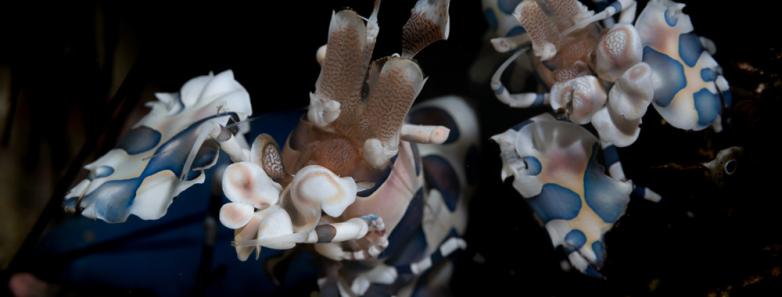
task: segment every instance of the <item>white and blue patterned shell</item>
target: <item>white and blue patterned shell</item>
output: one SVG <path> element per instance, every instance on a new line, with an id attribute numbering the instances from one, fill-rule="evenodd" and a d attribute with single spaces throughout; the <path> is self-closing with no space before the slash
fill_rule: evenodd
<path id="1" fill-rule="evenodd" d="M 653 105 L 665 120 L 675 127 L 687 130 L 700 130 L 713 125 L 719 126 L 722 109 L 731 105 L 731 96 L 727 82 L 721 74 L 721 69 L 703 44 L 702 38 L 694 33 L 694 28 L 689 17 L 681 11 L 684 5 L 668 0 L 651 0 L 641 13 L 635 23 L 643 44 L 643 61 L 650 65 L 654 72 L 654 94 Z"/>
<path id="2" fill-rule="evenodd" d="M 146 104 L 153 109 L 123 136 L 116 147 L 94 162 L 85 166 L 90 172 L 89 177 L 78 184 L 66 195 L 65 207 L 71 210 L 80 212 L 87 217 L 100 219 L 112 223 L 124 222 L 132 214 L 147 220 L 157 219 L 165 215 L 167 209 L 177 195 L 193 185 L 203 183 L 204 171 L 216 163 L 220 146 L 214 141 L 206 139 L 208 132 L 200 128 L 216 124 L 224 127 L 231 119 L 238 121 L 246 119 L 252 112 L 249 94 L 234 78 L 232 72 L 228 70 L 216 75 L 211 74 L 194 78 L 187 82 L 178 93 L 156 93 L 157 100 Z"/>
<path id="3" fill-rule="evenodd" d="M 503 178 L 514 176 L 513 186 L 524 196 L 538 218 L 548 231 L 554 246 L 562 246 L 567 253 L 571 264 L 580 271 L 592 276 L 599 276 L 599 268 L 603 265 L 605 257 L 605 248 L 603 236 L 624 213 L 633 188 L 630 182 L 624 182 L 607 175 L 603 159 L 611 159 L 603 151 L 597 138 L 585 129 L 573 123 L 556 120 L 546 113 L 524 122 L 501 134 L 492 137 L 500 146 L 503 158 Z"/>

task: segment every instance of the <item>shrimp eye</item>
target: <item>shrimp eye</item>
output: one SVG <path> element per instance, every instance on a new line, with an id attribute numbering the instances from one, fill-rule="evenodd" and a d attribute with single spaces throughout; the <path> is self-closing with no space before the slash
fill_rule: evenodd
<path id="1" fill-rule="evenodd" d="M 737 168 L 737 161 L 735 160 L 728 160 L 723 167 L 724 171 L 727 175 L 733 175 L 735 172 Z"/>

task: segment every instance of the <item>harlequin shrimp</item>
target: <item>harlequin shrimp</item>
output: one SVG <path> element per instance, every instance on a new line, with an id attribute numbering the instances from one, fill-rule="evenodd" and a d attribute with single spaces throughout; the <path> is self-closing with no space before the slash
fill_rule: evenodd
<path id="1" fill-rule="evenodd" d="M 513 186 L 527 201 L 537 217 L 547 230 L 554 246 L 562 246 L 568 255 L 568 260 L 576 269 L 590 276 L 600 276 L 599 269 L 603 265 L 606 251 L 603 236 L 624 213 L 631 196 L 656 201 L 661 199 L 656 193 L 618 177 L 621 169 L 616 149 L 612 146 L 602 147 L 598 138 L 582 127 L 571 122 L 557 120 L 548 114 L 541 114 L 493 137 L 500 147 L 503 163 L 502 178 L 514 177 Z M 613 169 L 612 174 L 607 174 L 606 167 Z"/>
<path id="2" fill-rule="evenodd" d="M 91 174 L 66 196 L 66 206 L 89 217 L 111 222 L 124 222 L 131 214 L 149 220 L 161 218 L 176 195 L 193 185 L 204 182 L 204 171 L 215 164 L 220 150 L 226 151 L 234 163 L 226 167 L 221 178 L 221 189 L 229 201 L 219 210 L 219 220 L 226 227 L 235 230 L 235 245 L 238 258 L 243 261 L 263 248 L 289 249 L 301 244 L 313 244 L 316 251 L 332 261 L 319 283 L 323 294 L 358 295 L 410 295 L 419 284 L 435 285 L 451 272 L 447 256 L 467 245 L 460 237 L 465 230 L 467 197 L 471 189 L 465 168 L 468 157 L 475 153 L 477 138 L 477 120 L 472 110 L 461 98 L 449 97 L 428 101 L 408 112 L 426 80 L 420 67 L 412 59 L 420 50 L 437 41 L 447 39 L 449 32 L 448 0 L 420 0 L 414 7 L 402 31 L 402 53 L 375 60 L 371 59 L 379 29 L 377 18 L 380 1 L 376 1 L 371 17 L 365 18 L 350 9 L 333 13 L 329 28 L 328 42 L 315 53 L 321 69 L 307 113 L 285 142 L 282 151 L 271 136 L 261 133 L 249 146 L 236 126 L 251 115 L 249 96 L 230 71 L 191 79 L 178 94 L 157 94 L 158 101 L 150 103 L 152 110 L 129 132 L 116 148 L 86 167 Z"/>
<path id="3" fill-rule="evenodd" d="M 410 295 L 418 282 L 419 276 L 436 266 L 436 274 L 449 272 L 444 257 L 466 246 L 460 235 L 464 232 L 466 221 L 466 198 L 470 189 L 464 165 L 477 140 L 477 121 L 472 111 L 462 100 L 450 97 L 433 100 L 417 106 L 409 115 L 410 124 L 404 122 L 410 107 L 426 80 L 420 68 L 411 58 L 424 47 L 448 36 L 448 1 L 417 1 L 402 31 L 402 53 L 370 61 L 379 28 L 377 22 L 378 0 L 370 17 L 365 19 L 350 10 L 342 10 L 332 15 L 327 44 L 317 51 L 316 57 L 321 67 L 315 90 L 310 96 L 309 110 L 285 141 L 282 152 L 268 135 L 259 135 L 252 145 L 249 161 L 231 164 L 225 171 L 222 184 L 225 194 L 232 201 L 221 208 L 220 219 L 225 226 L 236 230 L 235 243 L 239 259 L 245 260 L 263 247 L 289 249 L 298 244 L 314 244 L 314 250 L 332 261 L 319 283 L 322 295 Z"/>
<path id="4" fill-rule="evenodd" d="M 639 136 L 641 119 L 650 103 L 674 127 L 687 130 L 701 130 L 710 126 L 720 131 L 722 110 L 731 104 L 729 87 L 712 55 L 715 51 L 714 43 L 694 34 L 690 18 L 681 11 L 684 5 L 667 0 L 652 0 L 635 20 L 636 2 L 631 0 L 616 1 L 598 13 L 594 13 L 577 1 L 537 1 L 527 0 L 517 5 L 514 14 L 528 33 L 520 36 L 493 39 L 494 47 L 501 51 L 517 50 L 515 54 L 498 69 L 492 80 L 492 86 L 501 101 L 513 107 L 548 105 L 569 119 L 580 124 L 592 123 L 602 140 L 620 147 L 631 145 Z M 535 69 L 539 77 L 551 90 L 546 93 L 527 93 L 511 94 L 499 78 L 509 65 L 529 48 L 530 43 L 535 59 Z M 617 24 L 612 17 L 619 13 Z"/>
<path id="5" fill-rule="evenodd" d="M 711 56 L 715 52 L 713 43 L 692 33 L 693 27 L 688 16 L 682 13 L 683 5 L 667 0 L 652 0 L 635 20 L 637 4 L 631 0 L 618 0 L 607 6 L 605 1 L 595 1 L 604 8 L 596 14 L 576 0 L 550 1 L 524 0 L 516 6 L 513 14 L 527 33 L 515 36 L 494 38 L 491 43 L 500 52 L 515 51 L 494 74 L 491 84 L 498 99 L 512 107 L 523 108 L 548 105 L 562 118 L 573 124 L 556 123 L 553 119 L 536 117 L 529 128 L 518 127 L 493 138 L 500 144 L 504 167 L 503 178 L 514 175 L 516 189 L 533 204 L 534 211 L 545 225 L 555 245 L 562 245 L 569 254 L 570 263 L 583 272 L 594 276 L 602 263 L 604 247 L 600 238 L 624 212 L 630 193 L 657 202 L 661 197 L 649 189 L 634 185 L 626 179 L 616 148 L 632 145 L 639 138 L 641 121 L 650 104 L 674 127 L 687 130 L 700 130 L 712 125 L 718 132 L 721 128 L 721 112 L 731 101 L 726 80 L 722 77 L 720 68 Z M 534 72 L 549 91 L 541 93 L 511 93 L 500 79 L 504 71 L 531 48 Z M 602 167 L 590 167 L 595 161 L 591 147 L 602 148 L 603 162 L 610 177 L 603 176 Z M 591 176 L 601 176 L 600 180 L 612 180 L 626 185 L 594 186 Z M 543 172 L 559 171 L 563 168 L 571 168 L 573 173 L 554 177 L 537 175 Z M 591 123 L 599 137 L 578 126 Z M 569 144 L 589 142 L 580 153 L 575 154 L 576 146 Z M 589 198 L 591 189 L 600 189 L 602 198 Z M 578 140 L 556 141 L 551 140 L 572 137 Z M 584 216 L 582 203 L 590 215 Z M 563 127 L 544 129 L 545 125 Z"/>

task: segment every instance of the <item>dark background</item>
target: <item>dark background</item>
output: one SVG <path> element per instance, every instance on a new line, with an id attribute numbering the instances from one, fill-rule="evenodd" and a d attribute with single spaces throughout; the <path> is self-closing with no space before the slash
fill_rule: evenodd
<path id="1" fill-rule="evenodd" d="M 612 296 L 667 295 L 698 296 L 726 293 L 737 296 L 782 294 L 782 238 L 778 186 L 779 157 L 772 141 L 780 134 L 779 113 L 780 19 L 769 0 L 730 4 L 704 1 L 687 3 L 686 10 L 700 35 L 711 38 L 718 46 L 717 58 L 734 90 L 734 110 L 724 133 L 679 131 L 663 124 L 652 108 L 645 118 L 640 140 L 632 147 L 619 150 L 628 177 L 663 194 L 666 199 L 658 205 L 639 200 L 630 203 L 627 214 L 607 236 L 608 260 L 603 272 L 608 278 L 602 281 L 559 269 L 563 252 L 552 249 L 548 238 L 519 194 L 499 178 L 500 161 L 497 146 L 485 140 L 483 144 L 479 189 L 472 201 L 467 239 L 471 248 L 460 256 L 452 286 L 456 295 L 470 296 L 486 292 L 530 296 L 569 296 L 578 294 Z M 251 94 L 255 114 L 306 107 L 319 70 L 313 54 L 326 40 L 331 11 L 349 6 L 368 16 L 372 1 L 263 1 L 256 4 L 224 2 L 165 4 L 149 1 L 116 1 L 0 4 L 0 70 L 5 72 L 6 113 L 1 115 L 3 170 L 16 178 L 2 180 L 4 208 L 17 220 L 12 231 L 5 231 L 2 262 L 6 266 L 46 204 L 70 165 L 93 159 L 108 150 L 123 127 L 145 111 L 140 105 L 155 91 L 176 91 L 189 77 L 230 69 Z M 416 56 L 429 80 L 418 100 L 449 94 L 465 95 L 481 116 L 483 140 L 543 110 L 512 110 L 497 102 L 488 86 L 470 83 L 467 71 L 477 55 L 486 27 L 479 1 L 453 0 L 451 6 L 451 35 L 448 41 L 435 44 Z M 736 174 L 718 188 L 694 173 L 668 170 L 666 164 L 692 165 L 709 160 L 715 150 L 742 144 L 747 149 Z M 399 32 L 415 0 L 386 0 L 382 5 L 379 20 L 381 31 L 375 53 L 377 57 L 400 51 Z M 743 62 L 756 70 L 739 69 Z"/>

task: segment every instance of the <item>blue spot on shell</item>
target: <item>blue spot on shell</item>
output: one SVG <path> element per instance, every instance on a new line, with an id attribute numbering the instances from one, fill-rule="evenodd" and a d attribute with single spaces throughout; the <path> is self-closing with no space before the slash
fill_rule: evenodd
<path id="1" fill-rule="evenodd" d="M 655 83 L 656 87 L 654 91 L 654 100 L 655 104 L 664 107 L 668 106 L 679 91 L 686 87 L 687 83 L 683 67 L 679 62 L 666 55 L 655 50 L 649 47 L 644 47 L 643 59 L 657 75 L 655 77 L 661 80 Z"/>
<path id="2" fill-rule="evenodd" d="M 585 234 L 581 231 L 577 229 L 573 229 L 565 235 L 564 244 L 565 250 L 568 252 L 572 252 L 577 250 L 581 248 L 586 242 L 586 238 Z"/>
<path id="3" fill-rule="evenodd" d="M 698 115 L 698 125 L 702 127 L 707 126 L 714 122 L 721 110 L 721 106 L 719 98 L 717 95 L 710 92 L 706 89 L 702 89 L 697 92 L 693 94 L 695 108 Z"/>
<path id="4" fill-rule="evenodd" d="M 105 166 L 100 166 L 90 173 L 89 179 L 91 180 L 93 179 L 107 177 L 113 174 L 114 170 L 112 167 L 103 165 Z"/>
<path id="5" fill-rule="evenodd" d="M 704 81 L 709 82 L 715 81 L 717 77 L 717 72 L 712 69 L 706 68 L 701 70 L 701 77 Z"/>
<path id="6" fill-rule="evenodd" d="M 618 150 L 617 149 L 614 145 L 610 145 L 603 149 L 603 155 L 606 166 L 610 167 L 612 165 L 619 162 Z"/>
<path id="7" fill-rule="evenodd" d="M 576 217 L 581 208 L 581 199 L 576 193 L 559 185 L 550 183 L 543 186 L 540 194 L 527 200 L 537 215 L 544 223 L 556 219 L 568 220 Z"/>
<path id="8" fill-rule="evenodd" d="M 512 15 L 515 9 L 521 1 L 522 0 L 497 0 L 498 8 L 504 13 L 510 15 Z"/>
<path id="9" fill-rule="evenodd" d="M 417 233 L 423 234 L 422 223 L 424 208 L 424 199 L 423 190 L 419 189 L 409 204 L 401 220 L 392 231 L 388 238 L 389 245 L 379 256 L 380 259 L 388 258 L 387 264 L 395 264 L 396 261 L 406 261 L 407 259 L 403 255 L 406 247 L 414 245 L 412 241 L 421 235 Z M 426 250 L 426 243 L 424 238 L 421 254 Z M 421 244 L 416 241 L 415 243 Z"/>
<path id="10" fill-rule="evenodd" d="M 460 132 L 455 120 L 453 118 L 447 111 L 441 108 L 432 106 L 426 106 L 424 107 L 418 108 L 412 111 L 408 117 L 409 122 L 413 124 L 424 125 L 439 125 L 447 127 L 450 131 L 449 135 L 444 144 L 449 144 L 454 142 L 460 137 Z"/>
<path id="11" fill-rule="evenodd" d="M 520 35 L 526 33 L 526 31 L 523 27 L 519 26 L 515 26 L 509 30 L 508 31 L 505 35 L 507 37 L 512 37 Z"/>
<path id="12" fill-rule="evenodd" d="M 219 145 L 216 141 L 212 140 L 208 140 L 203 143 L 202 146 L 197 153 L 196 157 L 193 162 L 191 168 L 195 170 L 210 167 L 215 164 L 219 156 Z"/>
<path id="13" fill-rule="evenodd" d="M 679 20 L 673 17 L 675 11 L 670 7 L 665 11 L 664 16 L 666 22 L 670 27 L 674 27 L 677 25 L 678 21 Z"/>
<path id="14" fill-rule="evenodd" d="M 626 206 L 629 201 L 629 193 L 623 191 L 620 182 L 616 181 L 605 175 L 603 166 L 597 160 L 597 154 L 600 150 L 597 144 L 593 146 L 592 155 L 588 164 L 584 178 L 584 186 L 585 200 L 587 204 L 601 219 L 607 223 L 612 223 L 619 219 L 624 213 Z"/>
<path id="15" fill-rule="evenodd" d="M 125 221 L 129 215 L 131 204 L 135 197 L 136 191 L 142 180 L 141 178 L 134 178 L 132 179 L 107 181 L 90 193 L 85 196 L 83 205 L 86 206 L 92 205 L 97 213 L 110 223 L 117 223 Z"/>
<path id="16" fill-rule="evenodd" d="M 119 142 L 117 148 L 123 149 L 130 155 L 142 153 L 152 149 L 161 141 L 161 134 L 157 131 L 151 128 L 144 126 L 140 126 L 130 130 Z"/>
<path id="17" fill-rule="evenodd" d="M 693 67 L 696 65 L 699 58 L 704 50 L 702 47 L 699 37 L 693 33 L 687 33 L 679 36 L 679 54 L 682 59 L 688 66 Z"/>
<path id="18" fill-rule="evenodd" d="M 446 159 L 437 155 L 428 155 L 423 158 L 424 172 L 425 180 L 429 188 L 437 190 L 441 193 L 444 202 L 450 211 L 454 211 L 456 209 L 459 198 L 461 185 L 454 169 Z"/>
<path id="19" fill-rule="evenodd" d="M 596 263 L 594 263 L 601 267 L 604 261 L 605 261 L 605 257 L 606 253 L 605 247 L 602 241 L 599 240 L 592 243 L 592 249 L 594 252 L 596 256 Z"/>
<path id="20" fill-rule="evenodd" d="M 584 272 L 586 275 L 595 278 L 601 278 L 605 277 L 593 266 L 591 265 L 590 264 Z"/>
<path id="21" fill-rule="evenodd" d="M 488 24 L 489 28 L 493 30 L 497 28 L 498 27 L 498 23 L 497 18 L 493 10 L 489 9 L 485 9 L 484 12 L 485 18 Z"/>
<path id="22" fill-rule="evenodd" d="M 721 91 L 721 95 L 725 105 L 728 107 L 732 106 L 732 95 L 730 91 L 727 90 L 722 92 Z"/>
<path id="23" fill-rule="evenodd" d="M 165 170 L 171 170 L 176 177 L 181 175 L 186 159 L 198 136 L 195 132 L 197 128 L 206 121 L 211 119 L 234 114 L 232 113 L 223 113 L 199 120 L 174 136 L 156 149 L 155 153 L 139 176 L 124 180 L 115 180 L 106 182 L 85 196 L 82 204 L 86 207 L 93 204 L 97 213 L 110 223 L 117 223 L 125 221 L 129 215 L 130 208 L 136 198 L 136 191 L 145 178 Z M 200 171 L 192 170 L 186 175 L 186 180 L 191 180 L 199 175 Z"/>
<path id="24" fill-rule="evenodd" d="M 535 176 L 539 175 L 542 170 L 542 166 L 540 162 L 537 158 L 530 156 L 526 156 L 528 157 L 523 157 L 523 159 L 528 169 L 528 173 L 533 176 Z"/>

